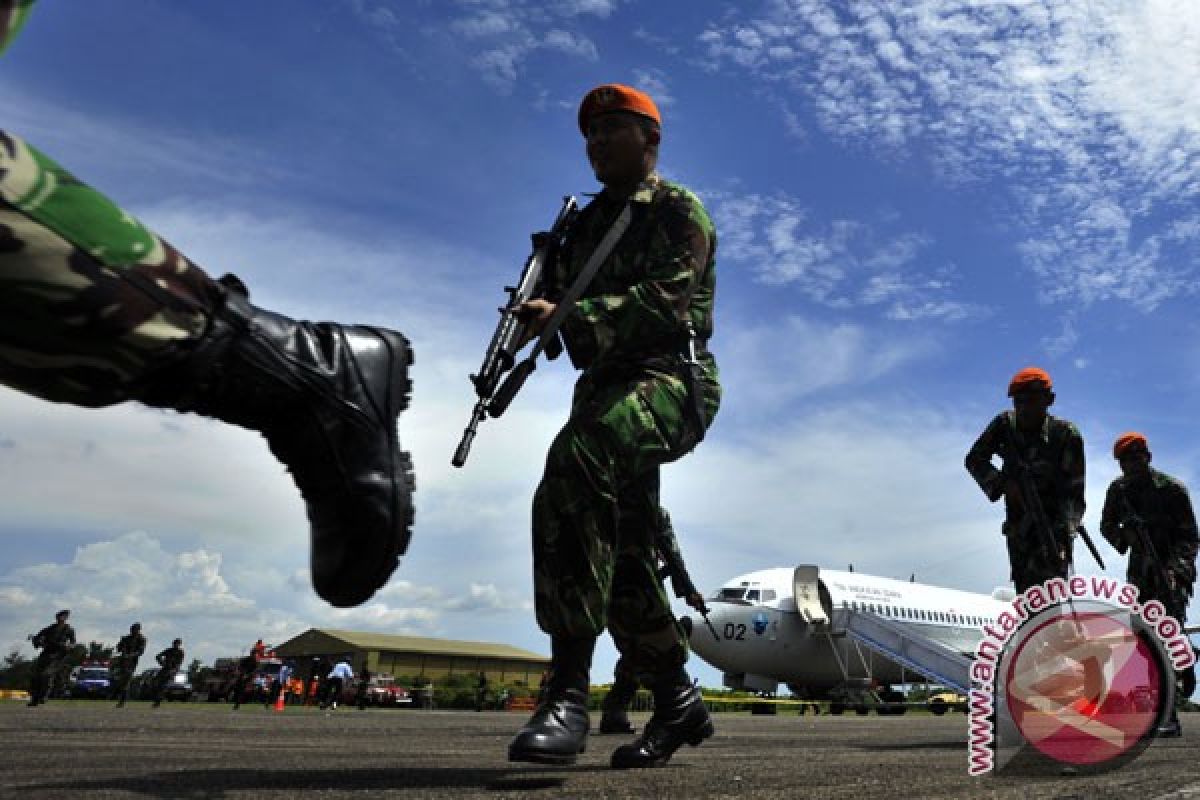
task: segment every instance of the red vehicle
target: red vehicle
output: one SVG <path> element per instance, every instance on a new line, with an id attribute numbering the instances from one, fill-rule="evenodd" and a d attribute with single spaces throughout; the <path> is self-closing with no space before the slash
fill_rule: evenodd
<path id="1" fill-rule="evenodd" d="M 395 678 L 389 674 L 383 673 L 371 674 L 367 690 L 367 704 L 372 706 L 389 707 L 409 707 L 413 705 L 414 699 L 408 689 L 396 683 Z M 338 701 L 339 705 L 347 706 L 356 704 L 358 700 L 358 690 L 359 682 L 357 678 L 343 687 Z"/>
<path id="2" fill-rule="evenodd" d="M 233 694 L 238 682 L 238 665 L 242 658 L 218 658 L 205 681 L 203 690 L 206 694 L 209 702 L 228 701 L 233 699 Z M 282 659 L 272 656 L 268 656 L 257 660 L 255 670 L 245 686 L 245 693 L 241 700 L 246 703 L 255 702 L 266 702 L 271 688 L 278 678 L 283 665 Z"/>

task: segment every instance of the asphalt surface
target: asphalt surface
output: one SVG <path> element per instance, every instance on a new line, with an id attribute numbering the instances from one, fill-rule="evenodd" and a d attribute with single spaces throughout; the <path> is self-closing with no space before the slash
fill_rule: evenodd
<path id="1" fill-rule="evenodd" d="M 508 763 L 506 745 L 526 713 L 339 709 L 334 712 L 290 708 L 284 712 L 204 704 L 165 704 L 157 710 L 138 702 L 118 711 L 105 702 L 60 702 L 33 709 L 13 700 L 0 703 L 0 796 L 31 798 L 204 798 L 544 797 L 922 798 L 1200 798 L 1200 765 L 1194 746 L 1200 738 L 1200 714 L 1184 715 L 1185 737 L 1156 742 L 1130 766 L 1102 775 L 1037 778 L 966 775 L 966 715 L 881 717 L 716 714 L 717 735 L 699 748 L 683 747 L 667 767 L 651 770 L 619 771 L 608 768 L 609 755 L 626 737 L 593 735 L 577 765 L 553 768 Z M 647 714 L 633 714 L 635 724 L 643 723 Z"/>

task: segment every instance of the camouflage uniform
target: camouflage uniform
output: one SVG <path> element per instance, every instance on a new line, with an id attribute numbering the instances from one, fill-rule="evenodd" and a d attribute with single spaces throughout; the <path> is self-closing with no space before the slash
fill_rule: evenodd
<path id="1" fill-rule="evenodd" d="M 660 673 L 681 667 L 687 656 L 686 638 L 678 627 L 657 574 L 656 534 L 660 525 L 659 466 L 677 459 L 694 448 L 718 410 L 720 393 L 715 362 L 705 346 L 713 327 L 716 232 L 700 201 L 686 189 L 651 174 L 632 196 L 633 216 L 628 229 L 561 328 L 571 363 L 584 371 L 576 384 L 569 419 L 552 443 L 533 503 L 533 546 L 536 612 L 540 627 L 553 636 L 580 639 L 595 638 L 608 626 L 620 651 L 640 673 Z M 624 203 L 603 191 L 582 211 L 550 272 L 550 285 L 564 293 L 622 209 Z M 702 411 L 695 410 L 678 356 L 686 345 L 689 321 L 695 331 L 703 376 L 696 384 Z"/>
<path id="2" fill-rule="evenodd" d="M 32 669 L 30 693 L 32 705 L 44 703 L 63 664 L 63 659 L 68 655 L 70 648 L 76 644 L 75 632 L 69 623 L 57 622 L 45 627 L 34 636 L 32 641 L 33 645 L 41 650 L 34 662 Z"/>
<path id="3" fill-rule="evenodd" d="M 135 673 L 138 662 L 147 645 L 147 641 L 144 634 L 131 632 L 120 639 L 116 647 L 117 656 L 114 660 L 112 673 L 114 678 L 113 693 L 113 698 L 119 700 L 122 705 L 127 699 L 131 679 Z"/>
<path id="4" fill-rule="evenodd" d="M 1170 614 L 1182 623 L 1186 621 L 1186 609 L 1196 575 L 1195 564 L 1200 537 L 1187 489 L 1179 480 L 1151 467 L 1146 481 L 1132 481 L 1124 476 L 1114 479 L 1108 489 L 1102 514 L 1101 532 L 1121 555 L 1131 550 L 1127 568 L 1127 581 L 1140 589 L 1141 603 L 1158 599 Z M 1134 524 L 1133 514 L 1142 520 L 1151 545 L 1164 570 L 1174 576 L 1175 589 L 1164 586 L 1158 575 L 1158 568 L 1136 539 L 1127 540 L 1124 529 Z"/>
<path id="5" fill-rule="evenodd" d="M 1018 592 L 1054 577 L 1065 577 L 1071 560 L 1073 537 L 1084 514 L 1085 462 L 1082 436 L 1071 422 L 1048 414 L 1039 433 L 1031 436 L 1018 430 L 1013 411 L 1005 411 L 995 417 L 969 450 L 965 460 L 966 467 L 990 500 L 994 502 L 1005 495 L 1006 517 L 1002 530 L 1006 538 L 1013 582 Z M 1035 529 L 1029 515 L 1003 492 L 1008 479 L 1015 480 L 1015 459 L 1021 459 L 1030 467 L 1039 496 L 1059 548 L 1066 550 L 1066 560 L 1060 564 L 1057 556 L 1048 555 L 1040 532 Z M 992 456 L 999 456 L 1005 463 L 999 471 L 992 464 Z"/>
<path id="6" fill-rule="evenodd" d="M 173 646 L 165 649 L 156 655 L 156 660 L 160 667 L 154 678 L 154 703 L 157 707 L 163 698 L 166 689 L 183 664 L 185 657 L 185 652 L 181 647 Z"/>

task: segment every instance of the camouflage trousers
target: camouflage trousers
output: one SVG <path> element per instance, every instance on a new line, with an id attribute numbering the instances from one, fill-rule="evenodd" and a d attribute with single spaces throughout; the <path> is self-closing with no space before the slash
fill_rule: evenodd
<path id="1" fill-rule="evenodd" d="M 1063 529 L 1056 529 L 1054 534 L 1058 547 L 1065 550 L 1066 558 L 1061 561 L 1048 555 L 1040 537 L 1036 531 L 1018 521 L 1005 521 L 1004 528 L 1011 570 L 1011 578 L 1018 593 L 1056 577 L 1066 577 L 1072 558 L 1073 541 Z"/>
<path id="2" fill-rule="evenodd" d="M 639 687 L 637 677 L 628 659 L 623 656 L 618 659 L 614 669 L 614 679 L 611 688 L 602 701 L 602 709 L 607 710 L 627 710 Z"/>
<path id="3" fill-rule="evenodd" d="M 133 399 L 150 373 L 177 360 L 204 331 L 221 295 L 221 288 L 200 268 L 101 194 L 77 180 L 54 161 L 14 135 L 0 130 L 0 383 L 51 401 L 98 407 Z"/>
<path id="4" fill-rule="evenodd" d="M 110 697 L 114 699 L 127 699 L 131 681 L 136 671 L 139 656 L 131 655 L 119 655 L 112 660 L 110 668 L 110 676 L 111 680 Z"/>
<path id="5" fill-rule="evenodd" d="M 679 374 L 641 368 L 622 378 L 585 373 L 576 385 L 570 418 L 550 446 L 542 479 L 533 500 L 533 553 L 536 613 L 540 628 L 550 635 L 578 639 L 597 637 L 607 626 L 623 657 L 638 675 L 660 674 L 681 667 L 687 659 L 687 640 L 670 609 L 669 600 L 659 577 L 655 536 L 662 520 L 659 467 L 688 453 L 700 438 L 687 415 L 688 392 Z M 706 356 L 706 379 L 701 382 L 706 429 L 717 412 L 721 392 L 712 356 Z"/>
<path id="6" fill-rule="evenodd" d="M 68 654 L 66 651 L 57 651 L 42 649 L 33 663 L 31 672 L 30 685 L 30 692 L 32 700 L 39 702 L 44 701 L 53 688 L 63 668 L 64 662 Z"/>

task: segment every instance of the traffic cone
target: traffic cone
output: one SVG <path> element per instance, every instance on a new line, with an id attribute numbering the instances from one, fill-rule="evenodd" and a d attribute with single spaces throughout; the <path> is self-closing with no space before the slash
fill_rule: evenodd
<path id="1" fill-rule="evenodd" d="M 274 704 L 274 711 L 281 712 L 285 710 L 285 689 L 281 687 Z"/>

